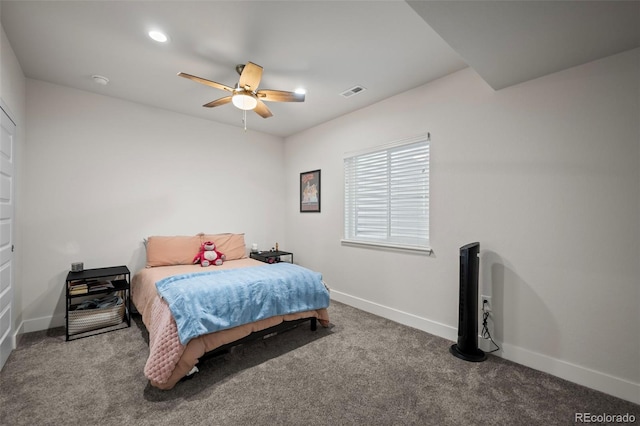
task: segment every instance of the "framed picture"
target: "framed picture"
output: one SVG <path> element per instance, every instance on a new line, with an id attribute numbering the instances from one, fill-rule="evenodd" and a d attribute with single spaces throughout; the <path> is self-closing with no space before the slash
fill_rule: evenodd
<path id="1" fill-rule="evenodd" d="M 321 170 L 316 170 L 314 171 L 300 173 L 300 212 L 320 212 L 321 200 Z"/>

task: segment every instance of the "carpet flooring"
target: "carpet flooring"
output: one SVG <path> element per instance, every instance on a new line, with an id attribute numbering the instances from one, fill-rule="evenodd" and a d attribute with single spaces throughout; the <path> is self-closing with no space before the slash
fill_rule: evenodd
<path id="1" fill-rule="evenodd" d="M 333 301 L 329 309 L 332 325 L 312 333 L 306 323 L 284 333 L 235 348 L 230 353 L 202 361 L 194 378 L 181 382 L 172 390 L 162 391 L 150 386 L 142 372 L 148 353 L 148 335 L 139 317 L 135 317 L 131 327 L 65 343 L 63 328 L 25 334 L 0 373 L 0 425 L 13 425 L 279 425 L 575 425 L 576 413 L 635 415 L 636 424 L 640 423 L 640 406 L 566 381 L 490 355 L 484 363 L 469 363 L 452 356 L 449 352 L 451 342 Z"/>

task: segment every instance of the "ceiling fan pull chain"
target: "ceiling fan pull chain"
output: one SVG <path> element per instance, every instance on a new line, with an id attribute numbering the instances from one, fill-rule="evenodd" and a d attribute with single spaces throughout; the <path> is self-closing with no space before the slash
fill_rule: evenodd
<path id="1" fill-rule="evenodd" d="M 244 130 L 246 133 L 247 127 L 246 116 L 247 111 L 245 110 L 243 110 L 243 119 L 242 119 L 244 126 Z"/>

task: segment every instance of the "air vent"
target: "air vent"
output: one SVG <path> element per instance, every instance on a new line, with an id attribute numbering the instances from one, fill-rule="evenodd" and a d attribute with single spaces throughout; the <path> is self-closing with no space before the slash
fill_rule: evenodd
<path id="1" fill-rule="evenodd" d="M 340 95 L 346 98 L 347 98 L 362 92 L 363 91 L 367 89 L 361 86 L 355 86 L 341 93 Z"/>

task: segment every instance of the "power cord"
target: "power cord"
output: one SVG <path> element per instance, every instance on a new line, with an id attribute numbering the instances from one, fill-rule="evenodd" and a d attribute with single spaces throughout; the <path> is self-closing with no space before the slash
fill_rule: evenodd
<path id="1" fill-rule="evenodd" d="M 492 353 L 500 350 L 500 348 L 493 339 L 490 334 L 488 327 L 488 319 L 491 311 L 486 309 L 485 310 L 485 305 L 488 305 L 488 302 L 484 299 L 482 309 L 483 313 L 482 328 L 481 337 L 485 339 L 489 339 L 496 348 L 485 353 Z"/>

